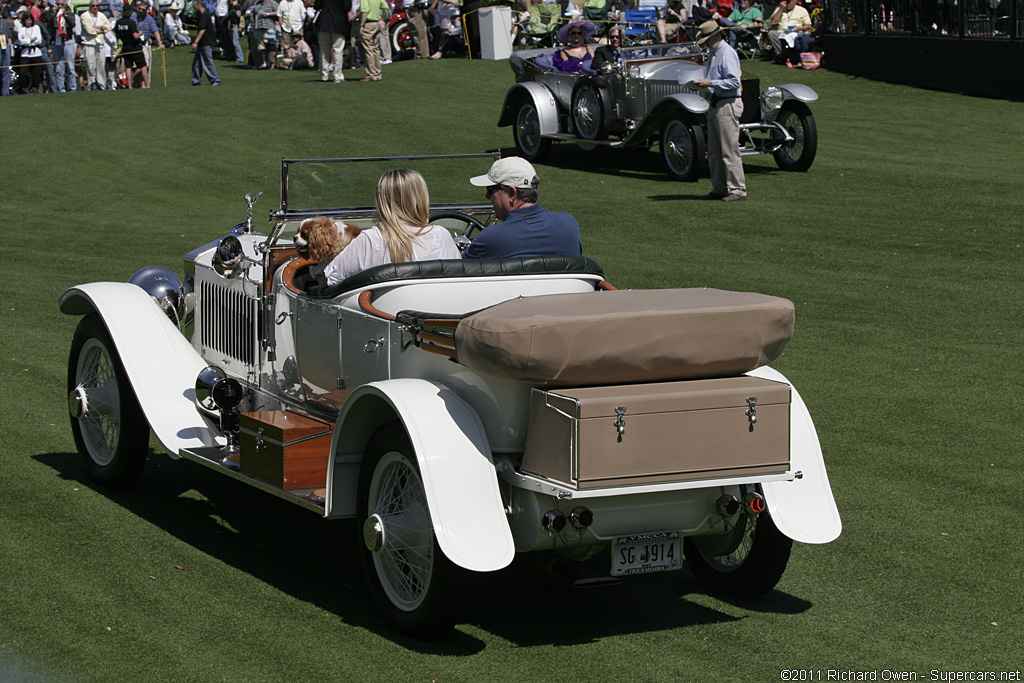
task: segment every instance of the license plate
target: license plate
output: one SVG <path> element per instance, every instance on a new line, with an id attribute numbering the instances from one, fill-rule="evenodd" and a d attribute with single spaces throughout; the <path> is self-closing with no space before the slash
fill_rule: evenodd
<path id="1" fill-rule="evenodd" d="M 616 537 L 613 545 L 611 571 L 612 576 L 652 573 L 679 569 L 682 563 L 681 538 L 678 531 Z"/>

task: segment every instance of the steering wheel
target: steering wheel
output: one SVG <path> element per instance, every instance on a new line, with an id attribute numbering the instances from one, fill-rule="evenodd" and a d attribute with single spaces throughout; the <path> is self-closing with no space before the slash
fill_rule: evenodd
<path id="1" fill-rule="evenodd" d="M 468 239 L 472 239 L 478 231 L 482 231 L 485 227 L 483 223 L 473 216 L 464 212 L 453 210 L 439 210 L 429 214 L 429 221 L 432 223 L 441 219 L 454 219 L 466 223 L 466 227 L 461 235 Z"/>

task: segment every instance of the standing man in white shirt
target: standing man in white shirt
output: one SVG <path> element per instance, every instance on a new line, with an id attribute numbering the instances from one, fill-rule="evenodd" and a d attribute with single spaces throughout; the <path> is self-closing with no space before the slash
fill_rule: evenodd
<path id="1" fill-rule="evenodd" d="M 282 54 L 286 47 L 292 44 L 292 35 L 290 9 L 291 4 L 291 0 L 280 0 L 277 11 L 278 21 L 278 31 L 281 37 L 280 40 Z"/>
<path id="2" fill-rule="evenodd" d="M 99 0 L 90 0 L 88 11 L 81 15 L 81 31 L 82 47 L 85 55 L 87 78 L 86 89 L 106 90 L 106 45 L 105 36 L 113 30 L 108 18 L 99 11 Z"/>

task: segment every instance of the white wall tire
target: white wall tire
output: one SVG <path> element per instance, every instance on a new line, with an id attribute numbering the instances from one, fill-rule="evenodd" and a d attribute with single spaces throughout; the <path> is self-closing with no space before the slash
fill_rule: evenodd
<path id="1" fill-rule="evenodd" d="M 408 21 L 404 20 L 398 23 L 391 29 L 390 34 L 392 45 L 393 54 L 396 55 L 404 50 L 406 41 L 412 37 L 414 32 Z"/>

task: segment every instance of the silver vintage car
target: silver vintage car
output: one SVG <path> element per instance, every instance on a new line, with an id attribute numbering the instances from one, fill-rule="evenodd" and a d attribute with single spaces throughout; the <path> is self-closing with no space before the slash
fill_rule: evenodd
<path id="1" fill-rule="evenodd" d="M 515 142 L 520 154 L 531 161 L 540 161 L 549 153 L 553 141 L 568 140 L 591 146 L 602 145 L 648 149 L 657 141 L 667 173 L 675 180 L 696 181 L 706 160 L 705 136 L 708 101 L 691 82 L 703 76 L 704 52 L 695 42 L 621 48 L 619 62 L 602 64 L 601 72 L 561 73 L 551 66 L 556 48 L 519 50 L 509 60 L 518 80 L 506 96 L 497 125 L 512 126 Z M 762 93 L 757 79 L 743 80 L 744 115 L 741 120 L 741 155 L 773 154 L 780 169 L 787 171 L 807 171 L 815 158 L 817 143 L 816 123 L 808 105 L 819 98 L 810 86 L 794 83 L 766 87 Z"/>
<path id="2" fill-rule="evenodd" d="M 685 560 L 706 590 L 751 600 L 769 592 L 783 576 L 793 541 L 815 544 L 833 541 L 842 529 L 811 414 L 793 385 L 769 364 L 783 352 L 794 329 L 794 304 L 778 297 L 710 289 L 616 290 L 598 263 L 584 256 L 420 261 L 375 266 L 324 289 L 310 275 L 311 260 L 293 235 L 306 218 L 320 215 L 364 229 L 374 225 L 373 192 L 382 171 L 415 167 L 431 185 L 431 221 L 469 238 L 495 217 L 466 179 L 495 160 L 493 154 L 426 157 L 282 160 L 280 205 L 265 226 L 253 225 L 251 193 L 247 218 L 223 237 L 184 254 L 182 278 L 162 266 L 142 268 L 127 283 L 95 282 L 69 288 L 59 300 L 62 312 L 82 318 L 70 346 L 67 388 L 71 430 L 89 476 L 103 484 L 127 489 L 138 479 L 149 452 L 151 431 L 170 458 L 190 460 L 330 520 L 353 519 L 369 588 L 388 625 L 419 638 L 436 638 L 454 625 L 457 589 L 465 572 L 489 573 L 507 567 L 518 554 L 534 553 L 575 572 L 590 558 L 601 582 L 681 569 Z"/>

